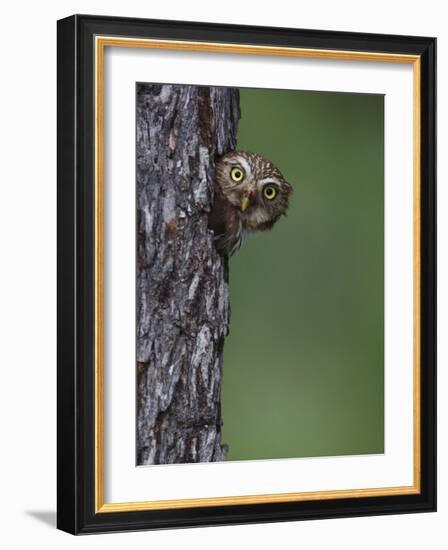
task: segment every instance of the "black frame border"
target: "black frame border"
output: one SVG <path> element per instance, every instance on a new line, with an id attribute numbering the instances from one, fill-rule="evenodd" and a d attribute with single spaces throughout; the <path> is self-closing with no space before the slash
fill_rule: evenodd
<path id="1" fill-rule="evenodd" d="M 57 252 L 58 301 L 57 446 L 57 527 L 72 534 L 254 523 L 436 511 L 436 42 L 435 38 L 201 23 L 80 15 L 75 15 L 58 21 L 57 70 L 57 116 L 58 239 Z M 281 503 L 253 504 L 165 510 L 95 513 L 94 354 L 94 87 L 94 35 L 198 41 L 418 55 L 421 60 L 421 455 L 421 494 Z"/>

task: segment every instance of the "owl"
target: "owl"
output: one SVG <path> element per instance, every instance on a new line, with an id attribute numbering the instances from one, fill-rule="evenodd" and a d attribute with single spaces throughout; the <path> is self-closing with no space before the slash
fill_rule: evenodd
<path id="1" fill-rule="evenodd" d="M 214 240 L 217 250 L 223 255 L 232 255 L 238 250 L 245 235 L 253 232 L 270 230 L 280 217 L 286 214 L 289 198 L 292 188 L 275 165 L 268 160 L 255 153 L 240 151 L 232 151 L 219 158 L 215 165 L 214 203 L 209 219 L 209 226 L 214 232 Z"/>

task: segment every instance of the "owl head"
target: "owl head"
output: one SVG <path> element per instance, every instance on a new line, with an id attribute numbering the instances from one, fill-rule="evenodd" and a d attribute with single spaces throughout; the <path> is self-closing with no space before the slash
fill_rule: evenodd
<path id="1" fill-rule="evenodd" d="M 284 178 L 279 170 L 273 163 L 257 154 L 243 151 L 231 151 L 217 160 L 215 180 L 223 196 L 239 213 L 243 229 L 247 231 L 255 231 L 271 229 L 280 216 L 286 213 L 289 197 L 292 191 L 292 187 Z"/>

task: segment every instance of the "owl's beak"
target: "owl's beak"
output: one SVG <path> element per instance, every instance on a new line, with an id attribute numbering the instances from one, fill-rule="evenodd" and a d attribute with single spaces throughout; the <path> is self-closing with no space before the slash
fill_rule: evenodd
<path id="1" fill-rule="evenodd" d="M 250 200 L 248 196 L 245 195 L 241 197 L 241 203 L 240 201 L 241 211 L 244 212 L 246 210 L 249 205 Z"/>
<path id="2" fill-rule="evenodd" d="M 243 212 L 249 207 L 252 200 L 256 193 L 256 188 L 251 186 L 245 190 L 243 195 L 241 196 L 240 205 L 241 211 Z"/>

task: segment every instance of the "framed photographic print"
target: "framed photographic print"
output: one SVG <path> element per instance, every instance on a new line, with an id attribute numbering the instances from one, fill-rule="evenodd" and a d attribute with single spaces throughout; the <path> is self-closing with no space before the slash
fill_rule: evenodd
<path id="1" fill-rule="evenodd" d="M 73 534 L 430 511 L 436 507 L 435 400 L 435 271 L 435 39 L 77 15 L 58 21 L 58 527 Z"/>

